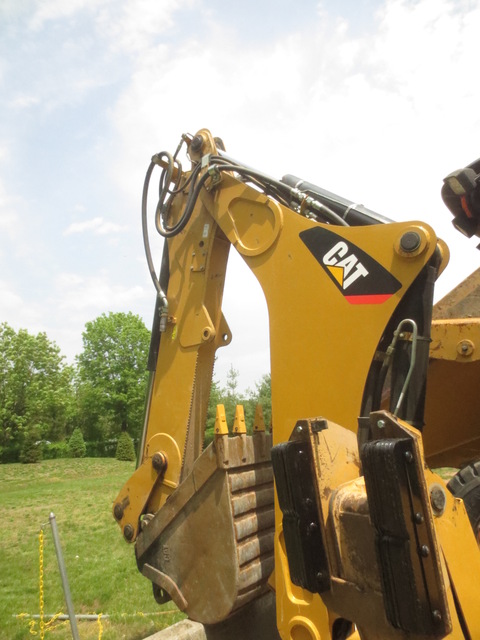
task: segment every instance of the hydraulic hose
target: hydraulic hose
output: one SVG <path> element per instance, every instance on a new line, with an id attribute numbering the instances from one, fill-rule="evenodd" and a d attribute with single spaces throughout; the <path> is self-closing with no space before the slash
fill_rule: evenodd
<path id="1" fill-rule="evenodd" d="M 151 253 L 148 231 L 147 216 L 147 202 L 149 185 L 152 173 L 155 167 L 156 163 L 152 160 L 147 170 L 145 178 L 142 196 L 142 231 L 144 247 L 147 263 L 151 277 L 159 298 L 160 306 L 160 331 L 165 331 L 168 314 L 168 301 L 166 295 L 161 286 L 155 270 Z"/>
<path id="2" fill-rule="evenodd" d="M 186 207 L 185 211 L 181 218 L 177 223 L 170 227 L 166 224 L 165 219 L 169 212 L 174 196 L 185 189 L 186 183 L 179 188 L 182 177 L 181 166 L 178 166 L 177 177 L 173 190 L 169 190 L 169 187 L 172 182 L 175 160 L 173 156 L 167 152 L 161 152 L 155 156 L 152 160 L 155 164 L 161 164 L 162 157 L 167 159 L 167 165 L 162 172 L 159 185 L 159 198 L 156 209 L 155 218 L 155 223 L 157 231 L 162 237 L 168 238 L 176 235 L 187 225 L 194 207 Z M 198 164 L 193 171 L 189 180 L 195 181 L 200 169 Z M 186 203 L 189 203 L 191 193 Z"/>
<path id="3" fill-rule="evenodd" d="M 256 184 L 260 184 L 264 190 L 280 201 L 285 202 L 285 196 L 289 195 L 290 202 L 285 203 L 290 207 L 293 203 L 301 209 L 307 209 L 313 217 L 317 217 L 317 214 L 331 223 L 342 226 L 349 226 L 345 220 L 328 206 L 317 199 L 285 182 L 276 180 L 256 170 L 243 165 L 231 164 L 227 164 L 224 158 L 215 156 L 211 159 L 216 163 L 211 165 L 211 170 L 226 171 L 235 172 L 248 179 L 252 179 Z"/>
<path id="4" fill-rule="evenodd" d="M 359 204 L 356 204 L 342 197 L 332 193 L 318 186 L 290 174 L 282 177 L 282 182 L 316 199 L 328 207 L 351 226 L 362 226 L 376 224 L 385 224 L 393 221 Z"/>
<path id="5" fill-rule="evenodd" d="M 142 232 L 146 258 L 152 281 L 158 293 L 162 320 L 160 330 L 164 332 L 168 313 L 168 303 L 166 295 L 161 286 L 155 270 L 150 248 L 147 220 L 147 204 L 149 187 L 152 174 L 156 165 L 163 167 L 159 183 L 159 195 L 155 213 L 155 226 L 158 233 L 166 239 L 173 237 L 182 231 L 190 219 L 202 188 L 211 176 L 224 171 L 238 174 L 247 182 L 251 182 L 284 205 L 297 209 L 300 214 L 338 225 L 350 226 L 342 215 L 345 211 L 336 211 L 320 195 L 318 191 L 309 192 L 297 184 L 293 184 L 287 179 L 277 180 L 257 170 L 242 164 L 220 151 L 220 155 L 206 156 L 207 162 L 197 163 L 187 180 L 181 185 L 182 175 L 181 165 L 176 158 L 182 144 L 182 140 L 174 155 L 164 151 L 153 156 L 145 176 L 142 198 Z M 166 222 L 173 201 L 176 195 L 186 190 L 188 185 L 189 190 L 183 213 L 179 221 L 170 226 Z M 202 167 L 208 168 L 199 178 Z M 329 192 L 321 192 L 322 196 Z M 175 168 L 177 173 L 175 179 Z"/>

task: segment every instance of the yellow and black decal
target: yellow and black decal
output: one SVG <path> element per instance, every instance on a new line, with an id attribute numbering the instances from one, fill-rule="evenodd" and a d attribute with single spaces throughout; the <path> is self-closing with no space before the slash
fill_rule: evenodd
<path id="1" fill-rule="evenodd" d="M 382 304 L 401 288 L 401 283 L 379 263 L 361 249 L 341 236 L 322 227 L 317 227 L 300 232 L 300 237 L 309 250 L 350 304 Z"/>

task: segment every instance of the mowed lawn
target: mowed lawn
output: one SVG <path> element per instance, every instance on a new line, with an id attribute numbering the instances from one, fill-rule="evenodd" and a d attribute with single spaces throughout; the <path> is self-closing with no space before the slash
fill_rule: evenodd
<path id="1" fill-rule="evenodd" d="M 150 582 L 139 573 L 136 566 L 133 547 L 124 542 L 119 528 L 112 516 L 112 504 L 119 490 L 134 470 L 134 464 L 110 459 L 62 459 L 27 465 L 18 464 L 0 465 L 0 640 L 18 640 L 31 637 L 28 617 L 13 617 L 22 614 L 39 614 L 40 581 L 39 576 L 39 532 L 43 525 L 44 537 L 44 614 L 67 613 L 49 520 L 50 511 L 55 514 L 75 612 L 109 615 L 108 619 L 101 618 L 101 628 L 97 622 L 78 621 L 79 635 L 82 640 L 92 640 L 100 637 L 104 640 L 140 640 L 181 619 L 183 615 L 170 603 L 160 606 L 154 601 Z M 70 627 L 67 621 L 57 625 L 45 635 L 52 640 L 71 638 Z M 39 632 L 38 620 L 33 630 Z"/>

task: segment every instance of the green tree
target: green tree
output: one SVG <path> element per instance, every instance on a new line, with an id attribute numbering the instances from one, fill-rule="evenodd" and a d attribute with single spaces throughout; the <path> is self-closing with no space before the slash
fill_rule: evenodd
<path id="1" fill-rule="evenodd" d="M 235 414 L 236 405 L 244 404 L 244 397 L 239 393 L 238 385 L 239 371 L 231 365 L 227 373 L 226 387 L 222 390 L 223 402 L 225 408 L 227 423 L 232 430 Z"/>
<path id="2" fill-rule="evenodd" d="M 139 316 L 129 313 L 109 313 L 103 314 L 91 322 L 87 323 L 83 335 L 83 352 L 77 357 L 78 371 L 78 391 L 80 423 L 85 436 L 89 439 L 102 439 L 116 435 L 122 431 L 127 431 L 133 438 L 139 438 L 141 434 L 146 387 L 148 375 L 146 369 L 150 338 L 150 333 Z"/>
<path id="3" fill-rule="evenodd" d="M 74 410 L 74 401 L 72 385 L 73 369 L 65 364 L 64 358 L 56 344 L 48 339 L 45 333 L 32 335 L 22 328 L 17 332 L 4 322 L 0 327 L 0 446 L 7 448 L 15 444 L 22 446 L 29 431 L 36 430 L 36 439 L 60 440 L 64 438 Z"/>
<path id="4" fill-rule="evenodd" d="M 86 451 L 86 446 L 81 429 L 78 427 L 74 429 L 68 443 L 68 448 L 69 456 L 73 458 L 80 458 L 85 457 Z"/>
<path id="5" fill-rule="evenodd" d="M 264 420 L 267 428 L 270 428 L 272 417 L 271 392 L 271 374 L 266 374 L 255 384 L 255 388 L 253 391 L 249 390 L 248 395 L 249 415 L 254 416 L 256 405 L 259 404 L 262 406 Z"/>
<path id="6" fill-rule="evenodd" d="M 116 459 L 122 461 L 134 461 L 136 457 L 133 441 L 127 432 L 122 432 L 119 437 L 116 450 Z"/>
<path id="7" fill-rule="evenodd" d="M 42 446 L 42 442 L 40 439 L 40 428 L 33 427 L 25 434 L 20 454 L 20 461 L 25 464 L 36 463 L 41 461 L 43 456 Z"/>

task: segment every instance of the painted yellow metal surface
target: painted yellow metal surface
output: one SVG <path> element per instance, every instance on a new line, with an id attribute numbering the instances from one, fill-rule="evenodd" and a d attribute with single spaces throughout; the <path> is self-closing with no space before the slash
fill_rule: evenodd
<path id="1" fill-rule="evenodd" d="M 415 222 L 363 228 L 337 228 L 336 233 L 369 253 L 402 283 L 401 290 L 381 305 L 350 305 L 332 284 L 331 280 L 300 240 L 300 233 L 317 225 L 278 205 L 272 206 L 263 195 L 226 176 L 213 202 L 211 214 L 258 279 L 265 294 L 269 314 L 272 393 L 272 413 L 274 417 L 273 444 L 287 440 L 298 418 L 323 414 L 355 432 L 367 374 L 378 343 L 391 315 L 407 289 L 432 255 L 436 245 L 435 235 L 431 229 Z M 329 615 L 319 596 L 292 585 L 286 568 L 280 514 L 277 507 L 276 520 L 276 583 L 278 628 L 283 638 L 316 640 L 327 637 Z M 401 236 L 414 228 L 422 237 L 422 250 L 415 256 L 403 256 L 395 249 Z M 242 226 L 235 221 L 241 218 L 239 202 L 243 209 L 243 216 L 252 222 L 247 234 L 242 235 Z M 355 361 L 350 357 L 355 350 Z"/>
<path id="2" fill-rule="evenodd" d="M 446 488 L 444 480 L 436 474 L 426 469 L 425 475 L 429 487 L 440 486 L 444 488 L 443 492 L 446 500 L 445 511 L 440 514 L 435 514 L 435 526 L 437 533 L 447 565 L 449 578 L 454 587 L 458 607 L 462 614 L 463 620 L 471 638 L 480 638 L 480 614 L 478 606 L 478 584 L 476 576 L 480 575 L 480 552 L 470 522 L 463 506 L 462 500 L 453 497 Z M 456 637 L 463 638 L 459 630 Z"/>
<path id="3" fill-rule="evenodd" d="M 215 350 L 230 343 L 232 336 L 222 312 L 223 287 L 230 244 L 238 251 L 262 287 L 268 307 L 270 339 L 273 430 L 273 445 L 288 441 L 298 420 L 321 415 L 340 426 L 330 432 L 325 457 L 317 464 L 322 470 L 322 502 L 327 526 L 331 526 L 331 494 L 345 483 L 351 483 L 345 494 L 347 502 L 366 495 L 359 481 L 358 454 L 356 466 L 351 464 L 365 382 L 386 326 L 412 284 L 437 251 L 443 258 L 438 268 L 443 269 L 449 253 L 428 225 L 417 221 L 358 227 L 332 226 L 304 217 L 239 180 L 233 173 L 223 172 L 221 176 L 212 174 L 205 184 L 186 228 L 169 240 L 168 325 L 162 336 L 146 423 L 145 440 L 140 466 L 115 499 L 115 516 L 128 540 L 136 540 L 144 514 L 161 514 L 191 472 L 201 452 Z M 480 455 L 478 424 L 480 395 L 475 382 L 480 364 L 480 321 L 462 323 L 445 321 L 434 323 L 424 439 L 418 438 L 419 446 L 430 466 L 460 460 L 468 452 Z M 280 509 L 276 502 L 274 540 L 277 623 L 282 640 L 330 640 L 342 598 L 353 601 L 359 612 L 373 598 L 372 611 L 383 611 L 383 600 L 377 584 L 367 593 L 341 577 L 335 581 L 330 596 L 321 597 L 291 583 Z M 465 639 L 461 624 L 466 624 L 473 639 L 480 636 L 479 615 L 468 582 L 480 559 L 462 502 L 448 497 L 446 511 L 433 521 L 444 558 L 442 568 L 452 623 L 451 640 Z M 395 281 L 396 288 L 387 294 L 354 299 L 347 294 L 351 283 L 371 276 L 362 256 L 367 256 Z M 422 640 L 389 627 L 383 618 L 376 627 L 371 617 L 362 616 L 367 625 L 348 636 L 354 640 Z M 215 425 L 217 453 L 228 466 L 229 437 L 224 410 L 219 406 Z M 206 129 L 196 135 L 204 141 L 201 149 L 188 151 L 194 164 L 217 153 L 215 141 Z M 247 440 L 242 408 L 237 409 L 233 430 L 239 442 Z M 172 219 L 180 219 L 188 197 L 187 189 L 177 198 L 171 212 Z M 265 425 L 259 409 L 255 417 L 254 436 L 265 438 Z M 413 233 L 419 242 L 414 251 L 402 248 L 401 238 Z M 334 238 L 328 250 L 306 238 Z M 454 546 L 464 540 L 470 564 Z M 167 467 L 154 467 L 155 454 L 163 454 Z M 373 536 L 367 515 L 362 515 L 365 535 Z M 361 548 L 366 553 L 374 548 L 371 540 Z M 354 549 L 344 533 L 344 549 Z M 426 482 L 435 479 L 425 467 Z M 354 576 L 357 568 L 351 564 L 349 576 Z M 468 622 L 460 622 L 459 610 Z M 347 551 L 343 562 L 350 563 Z"/>
<path id="4" fill-rule="evenodd" d="M 431 359 L 429 369 L 425 414 L 424 443 L 427 461 L 432 468 L 447 466 L 459 468 L 472 461 L 480 458 L 480 434 L 479 430 L 480 400 L 478 385 L 480 378 L 480 318 L 434 320 L 432 327 Z"/>

